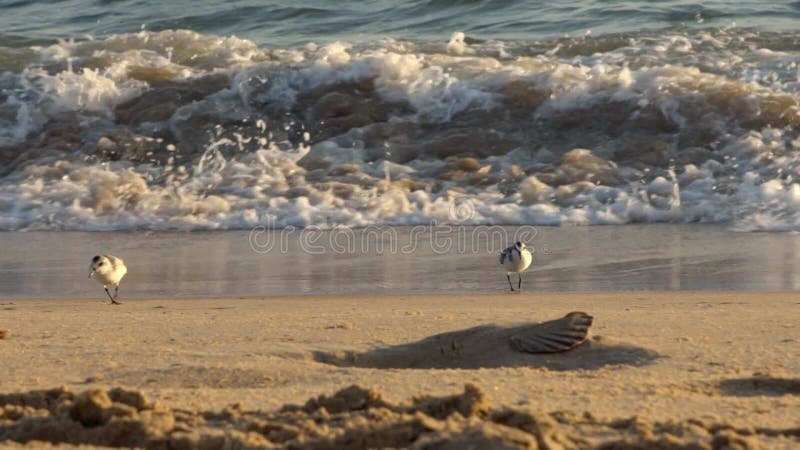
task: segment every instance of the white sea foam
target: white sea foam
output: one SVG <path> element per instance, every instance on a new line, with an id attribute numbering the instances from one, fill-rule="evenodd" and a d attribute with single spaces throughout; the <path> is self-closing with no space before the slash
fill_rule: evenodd
<path id="1" fill-rule="evenodd" d="M 800 230 L 799 157 L 798 53 L 751 46 L 763 42 L 744 32 L 722 30 L 684 35 L 632 35 L 623 43 L 608 44 L 601 36 L 545 43 L 486 42 L 468 45 L 463 34 L 454 33 L 449 42 L 420 44 L 389 40 L 360 44 L 336 43 L 292 49 L 261 49 L 245 39 L 208 36 L 186 31 L 144 32 L 93 40 L 63 42 L 36 50 L 40 60 L 3 76 L 0 115 L 0 149 L 5 153 L 0 182 L 0 229 L 64 229 L 87 230 L 246 228 L 266 223 L 274 227 L 439 223 L 488 224 L 613 224 L 672 221 L 725 223 L 742 230 Z M 141 99 L 153 92 L 163 95 L 163 102 Z"/>

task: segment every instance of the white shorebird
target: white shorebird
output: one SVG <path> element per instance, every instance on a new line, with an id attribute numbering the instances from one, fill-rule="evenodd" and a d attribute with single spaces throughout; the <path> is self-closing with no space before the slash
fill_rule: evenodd
<path id="1" fill-rule="evenodd" d="M 518 274 L 518 289 L 521 290 L 521 272 L 525 271 L 531 264 L 533 257 L 532 255 L 533 251 L 528 249 L 528 248 L 523 242 L 516 242 L 515 244 L 503 250 L 500 256 L 499 262 L 507 271 L 507 277 L 511 291 L 514 291 L 510 276 L 510 273 L 514 272 Z"/>
<path id="2" fill-rule="evenodd" d="M 112 304 L 122 304 L 116 301 L 118 294 L 120 280 L 127 274 L 127 268 L 123 260 L 111 255 L 99 255 L 92 258 L 90 266 L 90 271 L 89 278 L 94 278 L 98 283 L 102 284 Z M 115 286 L 115 295 L 112 297 L 107 286 Z"/>

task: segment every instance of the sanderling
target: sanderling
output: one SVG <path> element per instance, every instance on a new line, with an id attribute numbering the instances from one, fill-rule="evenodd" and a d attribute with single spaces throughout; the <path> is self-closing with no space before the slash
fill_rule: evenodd
<path id="1" fill-rule="evenodd" d="M 510 273 L 514 272 L 518 274 L 518 289 L 521 290 L 521 272 L 525 271 L 530 265 L 532 261 L 532 251 L 528 249 L 524 243 L 520 242 L 516 242 L 515 244 L 503 250 L 500 256 L 499 262 L 507 271 L 507 278 L 512 292 L 514 289 L 510 277 Z"/>
<path id="2" fill-rule="evenodd" d="M 92 258 L 90 266 L 90 271 L 89 278 L 93 278 L 99 283 L 103 285 L 108 296 L 111 300 L 112 304 L 122 304 L 116 301 L 118 294 L 120 280 L 127 274 L 127 268 L 123 260 L 111 255 L 99 255 Z M 115 286 L 115 295 L 112 297 L 108 289 L 109 284 Z"/>

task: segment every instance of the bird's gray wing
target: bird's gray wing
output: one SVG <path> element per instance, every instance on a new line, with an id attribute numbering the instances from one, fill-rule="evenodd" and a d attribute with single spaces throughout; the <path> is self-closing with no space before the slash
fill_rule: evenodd
<path id="1" fill-rule="evenodd" d="M 511 249 L 510 247 L 503 250 L 500 255 L 500 264 L 503 265 L 506 259 L 510 259 L 512 248 Z"/>

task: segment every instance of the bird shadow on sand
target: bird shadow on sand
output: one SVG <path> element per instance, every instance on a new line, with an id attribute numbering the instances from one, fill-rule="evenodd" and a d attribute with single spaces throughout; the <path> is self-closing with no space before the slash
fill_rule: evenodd
<path id="1" fill-rule="evenodd" d="M 331 352 L 314 351 L 313 356 L 316 361 L 342 367 L 355 367 L 393 369 L 466 369 L 512 367 L 539 367 L 554 370 L 592 370 L 614 365 L 645 366 L 661 356 L 650 350 L 600 337 L 589 338 L 588 333 L 592 318 L 584 313 L 571 313 L 564 318 L 542 323 L 531 323 L 510 327 L 484 325 L 430 336 L 415 342 L 383 347 L 364 352 L 347 351 Z"/>
<path id="2" fill-rule="evenodd" d="M 719 385 L 720 391 L 726 395 L 737 396 L 769 396 L 800 395 L 800 379 L 783 378 L 779 378 L 764 376 L 757 376 L 755 377 L 729 379 L 721 381 Z"/>

